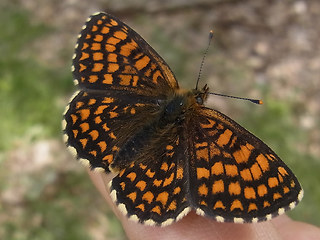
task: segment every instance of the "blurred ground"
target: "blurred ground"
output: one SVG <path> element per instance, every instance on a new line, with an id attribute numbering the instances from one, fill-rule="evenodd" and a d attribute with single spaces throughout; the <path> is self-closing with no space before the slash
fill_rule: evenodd
<path id="1" fill-rule="evenodd" d="M 170 65 L 182 86 L 190 88 L 194 86 L 209 30 L 214 29 L 213 45 L 207 56 L 202 76 L 202 84 L 208 83 L 212 91 L 240 96 L 263 99 L 265 104 L 259 107 L 245 102 L 216 97 L 209 98 L 208 105 L 225 113 L 239 122 L 270 145 L 297 175 L 305 190 L 305 197 L 301 204 L 290 214 L 293 218 L 320 226 L 320 191 L 319 187 L 320 153 L 320 42 L 320 4 L 319 0 L 259 1 L 250 0 L 202 1 L 173 0 L 169 1 L 75 1 L 5 0 L 0 3 L 1 12 L 0 21 L 0 94 L 0 107 L 2 112 L 0 116 L 0 176 L 2 180 L 0 184 L 0 239 L 125 239 L 120 226 L 89 180 L 84 169 L 67 152 L 61 140 L 60 123 L 63 110 L 74 90 L 70 68 L 73 49 L 78 33 L 88 16 L 97 11 L 106 11 L 118 17 L 134 29 L 150 43 Z"/>

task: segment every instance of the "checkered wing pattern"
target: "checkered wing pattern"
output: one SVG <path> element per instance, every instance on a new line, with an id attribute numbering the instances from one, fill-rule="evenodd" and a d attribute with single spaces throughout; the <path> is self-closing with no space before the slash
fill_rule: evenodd
<path id="1" fill-rule="evenodd" d="M 227 221 L 232 222 L 257 222 L 271 219 L 273 217 L 283 213 L 288 209 L 292 209 L 302 197 L 303 192 L 299 183 L 294 175 L 291 171 L 267 145 L 246 130 L 231 119 L 217 111 L 202 107 L 198 114 L 191 119 L 193 127 L 189 137 L 191 158 L 190 163 L 190 189 L 191 197 L 190 202 L 197 211 L 198 214 L 212 217 L 221 222 Z"/>
<path id="2" fill-rule="evenodd" d="M 172 72 L 169 67 L 150 45 L 143 40 L 138 34 L 125 24 L 111 15 L 104 13 L 100 13 L 91 16 L 88 20 L 79 36 L 75 51 L 73 62 L 73 73 L 75 81 L 81 88 L 101 90 L 112 90 L 127 91 L 146 96 L 164 96 L 178 88 L 178 84 Z"/>
<path id="3" fill-rule="evenodd" d="M 185 145 L 179 136 L 172 134 L 169 139 L 162 138 L 155 142 L 153 147 L 140 150 L 149 152 L 145 156 L 132 162 L 130 166 L 122 170 L 111 182 L 111 194 L 112 198 L 122 212 L 134 221 L 149 225 L 165 226 L 177 221 L 187 214 L 191 209 L 186 199 L 187 193 L 186 183 L 187 181 L 187 175 L 185 172 Z"/>

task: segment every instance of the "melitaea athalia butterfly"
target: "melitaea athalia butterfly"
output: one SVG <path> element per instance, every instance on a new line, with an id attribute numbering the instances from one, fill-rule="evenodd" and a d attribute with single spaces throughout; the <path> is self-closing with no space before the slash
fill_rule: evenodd
<path id="1" fill-rule="evenodd" d="M 208 88 L 187 91 L 179 88 L 178 83 L 166 62 L 131 28 L 116 18 L 106 13 L 96 13 L 89 18 L 78 38 L 72 68 L 74 80 L 80 89 L 74 96 L 66 110 L 64 117 L 64 134 L 66 143 L 78 159 L 89 164 L 92 170 L 102 170 L 106 173 L 111 171 L 117 174 L 110 183 L 111 196 L 122 212 L 131 219 L 147 225 L 168 225 L 180 219 L 190 211 L 195 210 L 197 214 L 210 217 L 220 222 L 248 223 L 268 220 L 293 208 L 302 199 L 303 191 L 298 181 L 292 172 L 266 144 L 231 119 L 219 112 L 205 107 L 203 103 L 208 96 Z"/>

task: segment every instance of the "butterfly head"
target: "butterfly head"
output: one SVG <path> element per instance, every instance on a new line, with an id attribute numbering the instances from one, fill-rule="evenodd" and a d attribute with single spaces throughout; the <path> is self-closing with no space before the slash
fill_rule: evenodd
<path id="1" fill-rule="evenodd" d="M 207 99 L 209 88 L 206 83 L 203 88 L 201 90 L 195 89 L 192 90 L 192 93 L 195 99 L 197 104 L 203 105 L 205 100 Z"/>

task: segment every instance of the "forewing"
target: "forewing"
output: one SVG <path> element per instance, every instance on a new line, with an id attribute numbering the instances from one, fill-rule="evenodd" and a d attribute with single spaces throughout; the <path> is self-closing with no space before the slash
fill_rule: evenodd
<path id="1" fill-rule="evenodd" d="M 111 194 L 112 198 L 122 212 L 134 221 L 149 225 L 153 225 L 164 226 L 180 219 L 190 211 L 190 208 L 186 198 L 186 188 L 185 188 L 187 176 L 184 168 L 185 154 L 186 147 L 179 137 L 170 135 L 167 139 L 162 139 L 163 141 L 157 143 L 157 152 L 161 151 L 163 154 L 157 154 L 153 151 L 148 151 L 149 154 L 144 155 L 143 161 L 135 161 L 127 168 L 122 170 L 111 182 Z"/>
<path id="2" fill-rule="evenodd" d="M 200 108 L 190 122 L 191 127 L 189 131 L 190 161 L 190 191 L 191 197 L 190 201 L 193 207 L 196 208 L 198 214 L 212 217 L 221 222 L 225 221 L 241 223 L 246 222 L 255 222 L 268 220 L 275 216 L 282 214 L 285 210 L 294 208 L 304 194 L 298 181 L 292 172 L 278 156 L 264 143 L 245 129 L 226 116 L 219 112 L 208 108 Z"/>
<path id="3" fill-rule="evenodd" d="M 106 13 L 97 13 L 89 18 L 79 36 L 75 51 L 73 62 L 73 73 L 75 82 L 79 84 L 80 88 L 90 89 L 130 91 L 140 95 L 151 96 L 157 96 L 166 95 L 178 88 L 178 84 L 172 72 L 169 67 L 150 45 L 143 40 L 137 33 L 128 26 L 116 18 Z"/>
<path id="4" fill-rule="evenodd" d="M 133 98 L 129 95 L 121 95 L 120 93 L 116 95 L 98 91 L 97 92 L 91 91 L 79 91 L 71 101 L 65 113 L 64 118 L 63 125 L 65 141 L 73 153 L 81 160 L 90 165 L 92 169 L 97 168 L 101 168 L 108 172 L 109 166 L 113 161 L 121 146 L 144 125 L 153 118 L 154 113 L 159 110 L 158 105 L 148 98 Z"/>

